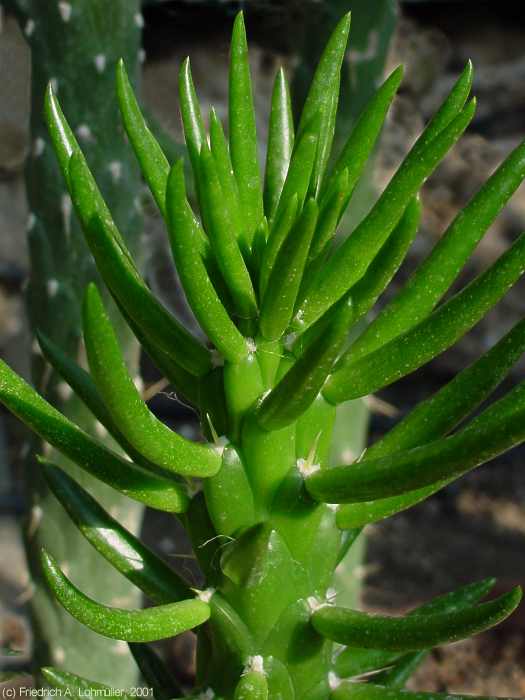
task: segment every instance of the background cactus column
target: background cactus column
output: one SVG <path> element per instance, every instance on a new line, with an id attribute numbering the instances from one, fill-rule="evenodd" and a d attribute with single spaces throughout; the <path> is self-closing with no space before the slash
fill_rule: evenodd
<path id="1" fill-rule="evenodd" d="M 72 357 L 81 354 L 80 297 L 87 283 L 98 276 L 72 210 L 70 199 L 52 151 L 42 114 L 45 89 L 50 80 L 59 97 L 129 247 L 134 251 L 141 231 L 140 180 L 137 167 L 123 137 L 114 90 L 115 64 L 123 56 L 133 81 L 137 82 L 142 19 L 139 0 L 75 0 L 71 2 L 13 0 L 9 7 L 15 11 L 31 49 L 32 65 L 31 151 L 26 166 L 27 195 L 30 211 L 28 225 L 31 271 L 27 300 L 32 329 L 42 331 Z M 56 604 L 42 580 L 38 556 L 42 546 L 52 546 L 74 580 L 114 605 L 140 605 L 140 594 L 125 579 L 106 564 L 86 542 L 48 490 L 31 456 L 27 465 L 28 504 L 31 510 L 26 531 L 27 550 L 34 591 L 31 601 L 35 635 L 35 664 L 60 663 L 79 673 L 89 673 L 93 678 L 124 687 L 135 684 L 137 671 L 126 644 L 104 639 L 79 624 Z M 53 373 L 38 352 L 36 341 L 33 350 L 33 382 L 69 418 L 106 441 L 104 430 L 82 404 Z M 53 456 L 121 521 L 134 531 L 139 526 L 143 509 L 80 471 L 73 464 L 53 451 Z M 132 367 L 137 365 L 138 349 L 113 306 L 111 312 Z"/>

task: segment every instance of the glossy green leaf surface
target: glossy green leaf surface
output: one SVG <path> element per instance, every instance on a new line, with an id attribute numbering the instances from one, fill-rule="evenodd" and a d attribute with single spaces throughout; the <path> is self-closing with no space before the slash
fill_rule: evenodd
<path id="1" fill-rule="evenodd" d="M 473 118 L 476 101 L 472 101 L 421 153 L 413 149 L 407 156 L 370 212 L 335 253 L 325 266 L 316 287 L 300 310 L 297 323 L 298 327 L 308 327 L 339 299 L 363 276 L 370 264 L 397 224 L 408 204 L 447 152 L 459 138 Z"/>
<path id="2" fill-rule="evenodd" d="M 53 91 L 51 83 L 48 84 L 44 99 L 44 115 L 55 153 L 64 179 L 68 184 L 69 178 L 69 162 L 72 154 L 76 151 L 80 150 L 78 143 L 63 113 L 59 103 Z"/>
<path id="3" fill-rule="evenodd" d="M 175 320 L 155 298 L 139 275 L 129 255 L 122 242 L 114 223 L 97 205 L 96 185 L 81 155 L 75 153 L 71 158 L 69 167 L 73 201 L 83 226 L 86 239 L 102 276 L 114 296 L 140 329 L 167 354 L 174 357 L 186 370 L 197 375 L 203 374 L 211 368 L 211 362 L 208 351 Z"/>
<path id="4" fill-rule="evenodd" d="M 334 138 L 336 116 L 339 96 L 340 78 L 341 67 L 344 57 L 350 29 L 350 13 L 346 13 L 339 22 L 331 36 L 324 50 L 314 74 L 308 94 L 306 98 L 298 128 L 298 137 L 308 130 L 314 120 L 318 120 L 319 139 L 315 165 L 312 174 L 312 191 L 318 194 Z"/>
<path id="5" fill-rule="evenodd" d="M 348 647 L 339 653 L 334 662 L 334 671 L 341 678 L 356 676 L 389 666 L 400 659 L 400 652 L 375 649 Z M 437 597 L 411 611 L 410 615 L 449 612 L 464 609 L 477 603 L 491 591 L 495 584 L 495 579 L 486 579 L 479 582 L 468 584 L 452 592 Z M 411 656 L 421 654 L 417 652 Z"/>
<path id="6" fill-rule="evenodd" d="M 354 360 L 368 354 L 415 325 L 429 314 L 457 276 L 478 243 L 525 177 L 525 143 L 521 143 L 508 157 L 452 222 L 429 255 L 397 295 L 354 343 L 350 354 Z"/>
<path id="7" fill-rule="evenodd" d="M 206 133 L 191 73 L 190 59 L 186 58 L 182 64 L 179 74 L 179 94 L 180 108 L 185 139 L 189 157 L 191 162 L 198 189 L 199 179 L 199 158 L 202 145 L 206 142 Z"/>
<path id="8" fill-rule="evenodd" d="M 326 397 L 330 400 L 336 402 L 369 394 L 412 372 L 450 347 L 479 321 L 504 295 L 520 277 L 525 269 L 525 235 L 521 235 L 515 242 L 492 266 L 411 330 L 387 343 L 369 355 L 352 362 L 351 349 L 341 358 L 330 381 L 325 390 Z"/>
<path id="9" fill-rule="evenodd" d="M 48 584 L 59 602 L 72 616 L 97 633 L 107 637 L 133 642 L 149 642 L 171 637 L 203 624 L 209 618 L 210 610 L 207 604 L 197 599 L 191 599 L 140 610 L 128 610 L 104 606 L 87 597 L 69 581 L 51 555 L 44 551 L 42 555 L 42 565 Z"/>
<path id="10" fill-rule="evenodd" d="M 295 222 L 299 207 L 298 200 L 298 194 L 293 194 L 270 230 L 267 242 L 262 254 L 261 268 L 259 278 L 259 288 L 260 296 L 264 297 L 269 278 L 280 250 L 284 242 L 290 233 Z"/>
<path id="11" fill-rule="evenodd" d="M 368 268 L 364 276 L 354 286 L 351 292 L 355 307 L 355 323 L 368 313 L 392 279 L 402 263 L 418 231 L 421 215 L 421 203 L 417 196 L 408 205 L 398 224 Z"/>
<path id="12" fill-rule="evenodd" d="M 188 585 L 171 569 L 136 537 L 127 530 L 108 513 L 76 482 L 57 466 L 45 460 L 40 461 L 46 480 L 55 496 L 66 510 L 75 524 L 90 543 L 119 571 L 129 579 L 152 600 L 157 603 L 166 603 L 186 599 L 191 595 Z"/>
<path id="13" fill-rule="evenodd" d="M 242 215 L 239 191 L 232 164 L 228 145 L 221 122 L 218 117 L 216 111 L 212 108 L 210 112 L 210 148 L 214 159 L 222 193 L 227 202 L 227 206 L 230 216 L 230 226 L 239 243 L 242 252 L 248 258 L 250 253 L 246 238 L 243 234 L 244 224 Z"/>
<path id="14" fill-rule="evenodd" d="M 332 191 L 338 176 L 346 169 L 348 173 L 348 188 L 346 204 L 354 189 L 376 144 L 385 120 L 387 112 L 398 89 L 403 76 L 403 66 L 398 66 L 378 90 L 365 107 L 356 124 L 350 134 L 322 192 L 324 200 Z"/>
<path id="15" fill-rule="evenodd" d="M 525 384 L 520 384 L 479 416 L 466 428 L 451 436 L 428 444 L 373 460 L 365 461 L 314 473 L 306 479 L 306 488 L 314 498 L 332 503 L 337 502 L 346 503 L 366 501 L 392 496 L 456 478 L 525 440 Z"/>
<path id="16" fill-rule="evenodd" d="M 345 608 L 339 608 L 335 606 L 323 606 L 312 613 L 312 624 L 320 634 L 339 643 L 366 648 L 377 648 L 402 652 L 427 648 L 460 640 L 483 631 L 497 624 L 510 615 L 520 602 L 522 594 L 518 587 L 494 600 L 455 612 L 435 612 L 428 615 L 416 614 L 398 618 L 373 615 Z"/>
<path id="17" fill-rule="evenodd" d="M 282 428 L 298 419 L 313 402 L 319 393 L 326 379 L 330 373 L 346 339 L 353 317 L 353 306 L 351 298 L 342 302 L 327 330 L 304 351 L 280 381 L 264 399 L 257 412 L 257 418 L 260 425 L 268 431 Z"/>
<path id="18" fill-rule="evenodd" d="M 229 206 L 229 202 L 222 189 L 213 155 L 207 145 L 203 144 L 201 151 L 200 164 L 202 172 L 202 193 L 206 203 L 206 208 L 209 218 L 209 235 L 216 254 L 217 261 L 227 285 L 231 293 L 240 317 L 247 320 L 255 318 L 257 314 L 257 304 L 250 276 L 242 255 L 239 243 L 232 228 L 232 216 Z"/>
<path id="19" fill-rule="evenodd" d="M 263 197 L 257 150 L 257 137 L 245 27 L 242 13 L 238 13 L 235 19 L 232 36 L 230 52 L 229 96 L 229 134 L 231 157 L 240 195 L 246 229 L 243 233 L 246 237 L 247 247 L 251 247 L 251 241 L 256 228 L 263 216 Z"/>
<path id="20" fill-rule="evenodd" d="M 287 174 L 294 143 L 294 127 L 289 88 L 284 70 L 280 68 L 276 76 L 273 88 L 268 135 L 268 139 L 264 193 L 264 205 L 266 216 L 271 219 L 275 212 Z"/>
<path id="21" fill-rule="evenodd" d="M 220 469 L 220 457 L 212 447 L 192 442 L 174 432 L 155 417 L 144 402 L 127 370 L 118 341 L 95 285 L 90 285 L 86 290 L 83 309 L 84 338 L 90 371 L 112 418 L 120 431 L 124 433 L 133 446 L 148 459 L 168 471 L 187 476 L 210 476 Z"/>
<path id="22" fill-rule="evenodd" d="M 123 434 L 119 431 L 111 417 L 89 373 L 68 356 L 54 343 L 46 335 L 36 332 L 38 340 L 44 356 L 50 364 L 73 390 L 78 397 L 83 401 L 97 419 L 131 458 L 134 462 L 147 469 L 157 470 L 156 466 L 144 458 L 131 444 Z"/>
<path id="23" fill-rule="evenodd" d="M 127 135 L 140 165 L 142 173 L 152 193 L 156 203 L 163 214 L 165 213 L 165 198 L 166 184 L 169 171 L 169 163 L 158 142 L 147 125 L 139 106 L 127 74 L 122 58 L 117 65 L 116 80 L 117 95 L 121 114 Z"/>
<path id="24" fill-rule="evenodd" d="M 39 436 L 92 475 L 119 491 L 156 509 L 177 512 L 183 511 L 187 506 L 188 501 L 184 487 L 172 481 L 151 475 L 111 451 L 85 433 L 55 409 L 41 397 L 23 380 L 4 363 L 0 361 L 0 401 Z"/>
<path id="25" fill-rule="evenodd" d="M 228 315 L 213 286 L 197 246 L 199 223 L 195 218 L 186 197 L 184 181 L 183 163 L 180 161 L 172 168 L 168 182 L 167 211 L 168 227 L 173 255 L 182 284 L 189 303 L 202 328 L 220 352 L 228 361 L 237 362 L 243 359 L 248 353 L 246 341 Z"/>
<path id="26" fill-rule="evenodd" d="M 278 340 L 286 331 L 292 318 L 295 304 L 303 276 L 310 246 L 318 218 L 318 206 L 314 199 L 310 199 L 306 204 L 302 213 L 296 224 L 282 245 L 275 261 L 264 297 L 261 309 L 260 324 L 260 332 L 266 340 Z"/>

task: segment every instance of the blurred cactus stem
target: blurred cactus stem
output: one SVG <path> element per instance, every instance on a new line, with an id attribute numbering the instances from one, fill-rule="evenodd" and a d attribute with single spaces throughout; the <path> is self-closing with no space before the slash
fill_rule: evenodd
<path id="1" fill-rule="evenodd" d="M 31 146 L 26 169 L 27 195 L 29 207 L 28 234 L 31 268 L 26 304 L 33 331 L 41 331 L 71 357 L 82 356 L 80 317 L 82 291 L 90 281 L 99 279 L 92 259 L 89 255 L 53 151 L 43 117 L 45 91 L 49 80 L 70 118 L 76 136 L 131 249 L 136 251 L 142 227 L 139 196 L 141 185 L 138 169 L 124 139 L 114 89 L 116 61 L 123 56 L 135 84 L 139 74 L 142 17 L 139 0 L 79 0 L 71 1 L 13 0 L 12 6 L 31 49 L 32 76 L 31 93 Z M 43 582 L 39 560 L 40 548 L 51 546 L 74 581 L 81 582 L 95 596 L 113 605 L 140 605 L 140 595 L 132 585 L 97 555 L 50 493 L 31 455 L 27 464 L 27 485 L 30 513 L 25 535 L 33 590 L 31 604 L 35 636 L 35 667 L 56 662 L 79 674 L 89 675 L 98 681 L 129 687 L 136 683 L 137 669 L 125 643 L 104 639 L 84 627 L 57 605 Z M 46 363 L 35 340 L 32 363 L 34 385 L 73 421 L 105 442 L 109 440 L 100 424 Z M 93 479 L 53 450 L 52 459 L 59 462 L 99 500 L 119 521 L 135 532 L 141 523 L 142 507 Z M 137 369 L 138 349 L 113 306 L 112 315 L 129 361 Z"/>

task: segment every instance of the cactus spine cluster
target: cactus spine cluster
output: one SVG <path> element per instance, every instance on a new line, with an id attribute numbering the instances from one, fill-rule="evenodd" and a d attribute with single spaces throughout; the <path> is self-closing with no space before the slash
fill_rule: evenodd
<path id="1" fill-rule="evenodd" d="M 188 153 L 195 179 L 199 218 L 187 199 L 182 160 L 170 166 L 142 116 L 122 61 L 117 67 L 117 95 L 125 128 L 146 180 L 165 219 L 177 269 L 189 303 L 209 342 L 205 346 L 164 309 L 147 287 L 89 169 L 87 161 L 50 85 L 44 106 L 54 148 L 88 244 L 106 286 L 134 334 L 180 394 L 200 414 L 205 442 L 189 442 L 153 416 L 133 383 L 115 330 L 96 284 L 86 286 L 81 321 L 89 374 L 45 338 L 41 346 L 48 360 L 130 457 L 121 457 L 66 419 L 3 363 L 0 368 L 0 400 L 50 444 L 90 474 L 134 500 L 179 515 L 187 530 L 206 582 L 199 590 L 177 575 L 46 456 L 39 460 L 48 484 L 91 545 L 154 602 L 147 610 L 105 605 L 85 594 L 86 580 L 71 581 L 50 548 L 42 552 L 42 565 L 52 592 L 71 615 L 103 636 L 127 641 L 158 698 L 181 695 L 147 643 L 194 629 L 197 633 L 197 679 L 191 696 L 317 700 L 358 696 L 380 700 L 408 697 L 400 688 L 431 647 L 452 642 L 485 630 L 507 617 L 520 604 L 520 588 L 482 603 L 495 581 L 477 582 L 435 599 L 403 617 L 374 616 L 339 604 L 330 583 L 363 526 L 410 507 L 476 466 L 525 440 L 525 384 L 520 384 L 459 429 L 454 429 L 493 391 L 525 349 L 525 320 L 519 323 L 489 351 L 416 408 L 353 463 L 330 467 L 328 458 L 337 404 L 372 393 L 417 369 L 456 342 L 507 292 L 525 270 L 525 237 L 521 235 L 493 265 L 446 302 L 439 303 L 485 231 L 525 177 L 525 144 L 515 149 L 447 229 L 439 243 L 390 304 L 350 341 L 349 331 L 362 322 L 399 267 L 417 232 L 420 214 L 419 189 L 467 127 L 475 112 L 475 100 L 468 100 L 473 69 L 468 65 L 369 213 L 339 246 L 334 246 L 335 232 L 365 167 L 403 75 L 398 67 L 370 99 L 335 162 L 330 164 L 342 64 L 350 26 L 350 15 L 342 17 L 323 52 L 295 130 L 284 72 L 276 76 L 270 120 L 265 180 L 261 180 L 243 14 L 235 19 L 231 49 L 228 139 L 215 111 L 206 130 L 187 60 L 180 72 L 180 104 Z M 96 685 L 56 667 L 43 670 L 49 684 L 76 692 Z"/>

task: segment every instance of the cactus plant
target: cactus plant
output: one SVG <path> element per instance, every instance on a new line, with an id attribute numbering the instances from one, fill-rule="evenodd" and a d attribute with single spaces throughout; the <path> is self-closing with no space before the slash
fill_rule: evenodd
<path id="1" fill-rule="evenodd" d="M 411 698 L 401 686 L 430 649 L 484 631 L 507 617 L 520 604 L 520 588 L 483 603 L 495 581 L 476 582 L 439 597 L 401 617 L 376 616 L 337 604 L 330 586 L 335 569 L 351 548 L 361 528 L 419 502 L 456 478 L 525 439 L 523 383 L 455 430 L 501 382 L 525 348 L 525 321 L 519 323 L 489 351 L 416 408 L 352 464 L 327 467 L 336 405 L 378 390 L 410 373 L 455 343 L 504 295 L 525 270 L 525 238 L 521 235 L 493 265 L 446 302 L 439 303 L 485 231 L 525 177 L 525 143 L 512 152 L 449 227 L 427 259 L 379 315 L 349 340 L 396 272 L 417 232 L 420 214 L 419 189 L 473 119 L 475 100 L 468 101 L 473 72 L 469 64 L 368 215 L 339 247 L 333 248 L 334 233 L 375 143 L 403 73 L 398 67 L 370 99 L 333 167 L 329 168 L 341 67 L 351 20 L 347 14 L 336 27 L 316 69 L 295 136 L 285 76 L 279 71 L 274 94 L 265 181 L 260 177 L 243 14 L 234 23 L 231 53 L 228 141 L 217 115 L 212 112 L 207 135 L 187 60 L 180 72 L 180 109 L 201 212 L 198 219 L 187 200 L 182 161 L 170 167 L 142 116 L 122 62 L 117 69 L 117 96 L 129 140 L 167 225 L 175 261 L 189 304 L 210 342 L 204 346 L 159 304 L 144 282 L 100 192 L 50 85 L 46 94 L 48 123 L 55 150 L 88 243 L 104 282 L 133 332 L 186 401 L 200 413 L 204 442 L 190 442 L 161 423 L 142 400 L 130 376 L 117 337 L 97 287 L 90 283 L 83 299 L 83 333 L 89 373 L 43 338 L 45 356 L 130 457 L 122 458 L 62 416 L 6 365 L 0 365 L 0 400 L 52 446 L 94 477 L 138 502 L 176 514 L 186 526 L 206 582 L 199 590 L 183 580 L 47 457 L 39 460 L 48 484 L 85 537 L 101 555 L 151 599 L 153 606 L 143 610 L 107 606 L 83 593 L 86 581 L 71 581 L 51 551 L 42 551 L 42 564 L 51 590 L 68 613 L 101 635 L 129 642 L 157 697 L 172 697 L 179 692 L 147 643 L 193 629 L 197 630 L 197 675 L 194 693 L 229 698 L 345 698 L 361 694 L 365 700 Z M 47 683 L 77 696 L 106 687 L 58 668 L 46 668 Z M 356 682 L 373 672 L 372 682 Z"/>
<path id="2" fill-rule="evenodd" d="M 114 94 L 113 76 L 117 58 L 125 56 L 133 84 L 137 84 L 142 20 L 139 0 L 115 0 L 108 15 L 108 4 L 102 0 L 44 3 L 37 0 L 12 0 L 8 5 L 15 11 L 31 52 L 31 145 L 26 167 L 27 198 L 29 207 L 28 236 L 31 269 L 27 295 L 27 308 L 32 329 L 45 334 L 68 355 L 77 356 L 81 334 L 81 310 L 83 290 L 87 282 L 99 279 L 67 193 L 42 115 L 43 97 L 47 83 L 52 80 L 113 212 L 126 235 L 127 245 L 136 252 L 142 225 L 139 197 L 142 187 L 140 173 L 124 139 L 116 105 L 111 100 Z M 135 664 L 125 645 L 119 646 L 92 633 L 55 605 L 43 578 L 39 560 L 41 546 L 51 546 L 73 576 L 86 577 L 96 569 L 100 575 L 90 577 L 89 594 L 122 600 L 131 605 L 140 605 L 140 595 L 132 585 L 107 566 L 86 543 L 47 487 L 31 451 L 26 461 L 26 486 L 30 516 L 24 533 L 33 591 L 31 603 L 37 665 L 61 662 L 78 674 L 90 672 L 95 679 L 132 684 L 137 675 Z M 42 357 L 36 340 L 32 357 L 32 374 L 35 385 L 53 405 L 89 432 L 100 435 L 103 428 Z M 120 520 L 136 532 L 142 519 L 142 508 L 83 473 L 57 452 L 47 454 L 79 479 Z M 111 310 L 131 368 L 138 366 L 138 345 L 117 314 Z M 86 647 L 98 649 L 96 666 L 84 653 Z M 106 104 L 106 109 L 98 110 L 94 104 Z M 42 445 L 36 442 L 33 449 L 40 450 Z"/>

